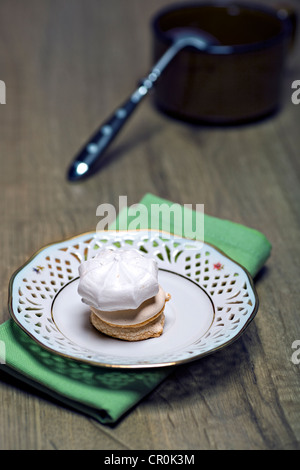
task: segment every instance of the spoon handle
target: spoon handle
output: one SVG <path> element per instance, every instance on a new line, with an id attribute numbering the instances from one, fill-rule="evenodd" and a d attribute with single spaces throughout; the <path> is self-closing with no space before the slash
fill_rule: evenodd
<path id="1" fill-rule="evenodd" d="M 95 164 L 100 165 L 103 161 L 105 157 L 105 151 L 111 143 L 127 121 L 129 117 L 141 101 L 147 94 L 163 71 L 174 57 L 180 49 L 190 44 L 191 41 L 182 40 L 184 41 L 178 41 L 171 46 L 162 56 L 150 72 L 146 78 L 141 81 L 138 87 L 125 103 L 120 106 L 109 119 L 108 118 L 82 148 L 73 161 L 68 171 L 68 179 L 71 181 L 77 181 L 89 175 L 93 170 Z"/>
<path id="2" fill-rule="evenodd" d="M 152 70 L 146 79 L 142 80 L 139 86 L 133 93 L 101 126 L 84 145 L 75 158 L 70 167 L 68 173 L 68 179 L 72 181 L 78 180 L 90 173 L 96 162 L 99 164 L 104 160 L 105 155 L 105 151 L 122 128 L 138 105 L 152 87 L 159 75 L 158 71 Z"/>

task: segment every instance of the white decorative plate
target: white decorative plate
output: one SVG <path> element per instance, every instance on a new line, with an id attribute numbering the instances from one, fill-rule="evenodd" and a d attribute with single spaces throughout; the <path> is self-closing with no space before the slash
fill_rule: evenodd
<path id="1" fill-rule="evenodd" d="M 206 355 L 231 343 L 241 335 L 257 312 L 258 300 L 251 278 L 243 268 L 212 246 L 201 242 L 185 239 L 151 230 L 132 231 L 109 231 L 89 233 L 45 247 L 38 252 L 11 277 L 9 292 L 9 306 L 12 317 L 22 329 L 43 347 L 57 354 L 99 366 L 126 368 L 162 367 L 194 360 Z M 162 336 L 138 342 L 128 342 L 107 337 L 94 329 L 89 320 L 89 309 L 81 300 L 77 292 L 78 278 L 78 267 L 82 260 L 93 257 L 97 250 L 109 246 L 116 250 L 121 247 L 140 249 L 147 256 L 152 256 L 157 260 L 159 268 L 159 282 L 167 293 L 171 293 L 171 299 L 165 306 L 165 326 Z"/>

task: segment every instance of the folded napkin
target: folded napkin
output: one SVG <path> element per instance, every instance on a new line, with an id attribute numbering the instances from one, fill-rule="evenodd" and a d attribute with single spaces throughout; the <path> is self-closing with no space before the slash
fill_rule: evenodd
<path id="1" fill-rule="evenodd" d="M 173 371 L 174 367 L 141 370 L 100 368 L 87 364 L 79 364 L 73 360 L 56 355 L 42 348 L 15 324 L 13 320 L 9 320 L 0 326 L 0 367 L 8 373 L 79 411 L 93 417 L 102 423 L 115 423 Z M 214 245 L 230 257 L 245 267 L 253 277 L 265 263 L 270 254 L 271 246 L 269 242 L 263 234 L 255 230 L 230 221 L 220 219 L 204 214 L 204 241 Z M 151 194 L 146 194 L 140 202 L 150 211 L 152 204 L 174 204 Z M 124 221 L 125 214 L 123 210 L 118 216 L 118 224 Z M 179 228 L 173 224 L 170 229 L 171 233 L 178 234 Z M 141 228 L 148 228 L 149 220 L 143 220 Z M 151 225 L 151 229 L 160 229 L 159 220 L 156 226 Z M 185 233 L 186 238 L 190 235 Z"/>

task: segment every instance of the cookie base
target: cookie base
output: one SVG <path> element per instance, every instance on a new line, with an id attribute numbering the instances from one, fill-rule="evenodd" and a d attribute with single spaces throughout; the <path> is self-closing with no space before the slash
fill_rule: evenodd
<path id="1" fill-rule="evenodd" d="M 137 325 L 133 327 L 123 327 L 109 324 L 101 320 L 95 313 L 91 312 L 90 319 L 91 323 L 97 330 L 106 335 L 112 337 L 123 340 L 130 341 L 139 341 L 155 337 L 160 337 L 163 331 L 165 316 L 163 310 L 160 315 L 154 319 L 149 321 L 148 323 L 141 326 Z"/>

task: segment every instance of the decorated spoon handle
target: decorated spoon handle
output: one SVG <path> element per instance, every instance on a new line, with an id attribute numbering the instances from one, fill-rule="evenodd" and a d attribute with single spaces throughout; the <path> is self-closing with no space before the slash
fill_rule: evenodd
<path id="1" fill-rule="evenodd" d="M 141 81 L 139 86 L 124 104 L 118 108 L 115 112 L 94 134 L 83 147 L 75 158 L 70 167 L 68 173 L 68 179 L 71 181 L 79 180 L 91 173 L 95 167 L 97 162 L 97 167 L 104 161 L 105 151 L 111 143 L 127 121 L 129 117 L 154 84 L 162 72 L 181 49 L 187 46 L 202 48 L 206 45 L 202 40 L 188 37 L 176 41 L 169 47 L 158 61 L 146 78 Z"/>
<path id="2" fill-rule="evenodd" d="M 116 110 L 110 118 L 108 118 L 86 143 L 79 152 L 75 158 L 68 172 L 68 179 L 72 181 L 81 179 L 82 177 L 87 176 L 94 167 L 96 163 L 99 164 L 103 161 L 103 157 L 107 148 L 111 143 L 122 128 L 138 105 L 152 87 L 159 75 L 159 73 L 153 70 L 146 79 L 142 80 L 139 86 L 129 98 L 119 107 Z"/>

